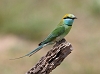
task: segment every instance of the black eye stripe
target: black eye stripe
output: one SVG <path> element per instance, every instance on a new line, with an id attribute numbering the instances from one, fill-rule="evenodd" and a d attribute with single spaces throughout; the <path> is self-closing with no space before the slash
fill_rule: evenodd
<path id="1" fill-rule="evenodd" d="M 64 19 L 68 19 L 66 18 L 73 19 L 69 17 L 65 17 Z"/>
<path id="2" fill-rule="evenodd" d="M 71 17 L 66 17 L 69 18 Z"/>

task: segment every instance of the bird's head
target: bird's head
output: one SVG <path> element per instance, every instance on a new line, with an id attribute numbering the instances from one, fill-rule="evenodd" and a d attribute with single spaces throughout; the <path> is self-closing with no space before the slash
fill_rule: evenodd
<path id="1" fill-rule="evenodd" d="M 74 19 L 78 19 L 72 14 L 66 14 L 63 18 L 64 25 L 65 24 L 69 26 L 72 26 Z"/>

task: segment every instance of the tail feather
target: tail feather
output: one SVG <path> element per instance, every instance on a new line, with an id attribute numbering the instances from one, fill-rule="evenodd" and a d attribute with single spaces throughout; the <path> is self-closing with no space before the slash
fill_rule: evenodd
<path id="1" fill-rule="evenodd" d="M 39 46 L 35 49 L 29 53 L 23 56 L 17 58 L 11 59 L 8 60 L 13 60 L 22 58 L 28 56 L 30 57 L 31 56 L 35 53 L 41 49 L 45 46 L 47 46 L 47 44 L 43 44 L 45 45 L 41 45 Z"/>

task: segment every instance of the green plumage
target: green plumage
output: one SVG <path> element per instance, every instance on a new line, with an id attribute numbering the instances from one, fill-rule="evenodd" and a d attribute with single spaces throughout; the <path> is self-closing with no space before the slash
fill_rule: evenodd
<path id="1" fill-rule="evenodd" d="M 46 39 L 39 44 L 40 45 L 45 44 L 49 42 L 53 42 L 58 41 L 63 38 L 66 34 L 68 34 L 71 28 L 72 27 L 64 24 L 63 25 L 63 21 L 61 22 L 60 22 L 56 29 L 54 29 Z"/>
<path id="2" fill-rule="evenodd" d="M 55 42 L 60 40 L 64 38 L 69 32 L 72 26 L 74 19 L 76 19 L 76 17 L 72 14 L 66 14 L 63 18 L 62 20 L 54 30 L 49 34 L 45 40 L 40 43 L 38 47 L 29 53 L 21 57 L 17 58 L 15 58 L 15 59 L 19 59 L 24 57 L 27 56 L 31 56 L 32 55 L 44 47 L 50 44 L 56 43 Z M 14 60 L 14 59 L 10 59 L 13 60 Z"/>

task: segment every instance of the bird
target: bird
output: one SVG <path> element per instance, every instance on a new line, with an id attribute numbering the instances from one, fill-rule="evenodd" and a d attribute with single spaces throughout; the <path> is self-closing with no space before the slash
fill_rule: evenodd
<path id="1" fill-rule="evenodd" d="M 41 42 L 38 44 L 38 47 L 29 53 L 23 56 L 17 58 L 11 59 L 9 60 L 13 60 L 22 58 L 28 56 L 30 57 L 31 56 L 38 51 L 44 47 L 48 45 L 51 45 L 55 43 L 60 41 L 61 40 L 68 34 L 72 27 L 74 20 L 75 19 L 77 19 L 76 16 L 75 16 L 72 14 L 65 14 L 60 22 L 54 30 Z"/>

